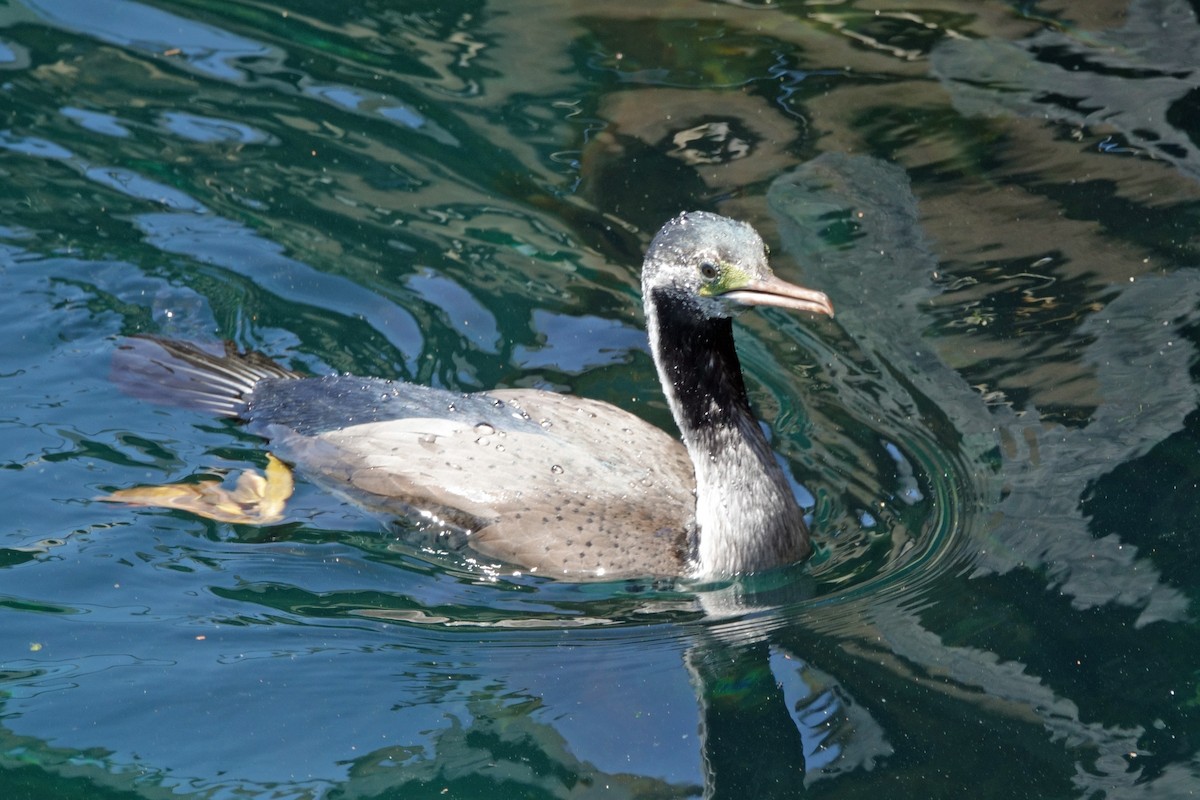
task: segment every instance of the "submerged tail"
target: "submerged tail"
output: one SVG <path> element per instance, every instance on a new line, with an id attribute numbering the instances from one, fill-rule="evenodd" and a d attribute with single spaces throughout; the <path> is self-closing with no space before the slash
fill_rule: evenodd
<path id="1" fill-rule="evenodd" d="M 239 417 L 245 411 L 245 399 L 259 381 L 268 378 L 302 378 L 302 374 L 282 367 L 266 356 L 255 351 L 239 352 L 233 342 L 224 342 L 224 353 L 217 353 L 187 342 L 139 336 L 124 341 L 113 355 L 111 378 L 127 393 L 141 399 L 229 417 Z"/>

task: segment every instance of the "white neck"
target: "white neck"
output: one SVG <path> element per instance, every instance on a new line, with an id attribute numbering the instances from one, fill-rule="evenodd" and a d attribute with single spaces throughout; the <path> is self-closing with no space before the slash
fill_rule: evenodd
<path id="1" fill-rule="evenodd" d="M 696 477 L 696 539 L 693 543 L 692 577 L 705 578 L 756 572 L 802 559 L 810 550 L 807 530 L 791 489 L 749 407 L 728 319 L 705 319 L 664 292 L 646 295 L 646 316 L 651 348 L 662 387 L 691 459 Z"/>

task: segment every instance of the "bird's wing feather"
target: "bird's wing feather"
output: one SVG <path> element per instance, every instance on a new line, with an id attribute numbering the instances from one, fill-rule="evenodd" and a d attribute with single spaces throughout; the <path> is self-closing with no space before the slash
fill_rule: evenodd
<path id="1" fill-rule="evenodd" d="M 271 440 L 283 456 L 377 510 L 425 518 L 471 530 L 470 545 L 482 554 L 549 574 L 585 576 L 664 575 L 679 574 L 694 507 L 692 470 L 685 449 L 668 435 L 638 418 L 605 403 L 531 390 L 489 392 L 529 416 L 511 425 L 473 423 L 473 418 L 408 418 L 360 424 L 311 436 L 274 432 Z"/>

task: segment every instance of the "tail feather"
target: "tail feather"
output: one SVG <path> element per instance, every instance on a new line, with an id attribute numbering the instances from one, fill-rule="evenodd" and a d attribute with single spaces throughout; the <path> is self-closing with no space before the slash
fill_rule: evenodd
<path id="1" fill-rule="evenodd" d="M 188 342 L 139 336 L 124 341 L 114 354 L 111 373 L 114 381 L 128 394 L 146 400 L 234 418 L 241 416 L 245 409 L 246 398 L 260 381 L 267 378 L 295 379 L 305 376 L 279 365 L 266 356 L 255 351 L 239 352 L 232 342 L 225 342 L 223 353 L 214 352 Z"/>

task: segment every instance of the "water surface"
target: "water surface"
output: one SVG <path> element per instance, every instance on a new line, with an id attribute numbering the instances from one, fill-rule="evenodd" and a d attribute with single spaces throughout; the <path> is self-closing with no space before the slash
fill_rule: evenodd
<path id="1" fill-rule="evenodd" d="M 1182 0 L 1089 3 L 666 3 L 283 3 L 12 0 L 0 7 L 0 435 L 6 517 L 0 536 L 0 787 L 15 798 L 658 797 L 1177 797 L 1198 787 L 1197 552 L 1200 119 L 1197 12 Z M 108 378 L 110 355 L 124 336 L 143 332 L 257 348 L 297 369 L 395 377 L 462 391 L 533 385 L 604 399 L 671 429 L 643 337 L 637 274 L 642 249 L 663 220 L 688 207 L 750 220 L 767 237 L 780 275 L 830 292 L 839 315 L 829 322 L 772 311 L 743 317 L 736 329 L 750 391 L 817 535 L 810 563 L 719 586 L 557 583 L 415 545 L 406 533 L 303 481 L 283 523 L 255 528 L 94 502 L 106 490 L 263 467 L 267 447 L 233 424 L 123 396 Z"/>

